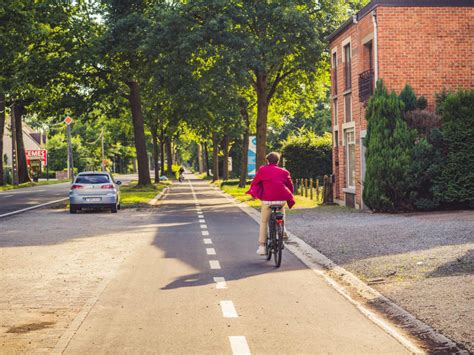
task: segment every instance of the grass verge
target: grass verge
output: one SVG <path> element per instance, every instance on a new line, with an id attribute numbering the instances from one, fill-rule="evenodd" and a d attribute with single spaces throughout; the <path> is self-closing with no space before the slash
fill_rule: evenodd
<path id="1" fill-rule="evenodd" d="M 155 184 L 145 185 L 138 186 L 136 181 L 132 181 L 131 183 L 125 186 L 121 187 L 121 207 L 138 207 L 147 205 L 149 201 L 153 199 L 157 195 L 166 187 L 172 183 L 170 181 L 166 181 Z"/>
<path id="2" fill-rule="evenodd" d="M 226 181 L 218 180 L 212 183 L 225 192 L 229 194 L 238 200 L 246 203 L 252 207 L 258 209 L 260 209 L 261 202 L 257 200 L 252 199 L 252 197 L 245 193 L 249 188 L 251 180 L 248 180 L 245 188 L 240 188 L 238 185 L 239 181 L 236 179 L 232 179 Z M 288 212 L 292 214 L 292 211 L 300 209 L 306 209 L 315 208 L 321 206 L 321 200 L 312 200 L 308 197 L 301 196 L 299 195 L 295 195 L 295 199 L 296 203 L 292 210 Z"/>
<path id="3" fill-rule="evenodd" d="M 50 185 L 64 183 L 69 182 L 69 180 L 48 180 L 50 181 L 30 182 L 17 185 L 8 185 L 0 186 L 0 191 L 4 191 L 22 188 L 38 186 L 46 185 Z"/>

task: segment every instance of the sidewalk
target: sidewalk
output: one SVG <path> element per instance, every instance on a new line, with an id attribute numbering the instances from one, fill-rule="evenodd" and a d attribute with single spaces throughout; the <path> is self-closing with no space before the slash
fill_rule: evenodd
<path id="1" fill-rule="evenodd" d="M 338 207 L 321 207 L 323 208 L 295 210 L 288 215 L 288 223 L 290 231 L 347 270 L 354 273 L 361 279 L 418 318 L 446 336 L 463 345 L 472 352 L 474 348 L 474 211 L 422 213 L 397 215 L 362 213 Z"/>

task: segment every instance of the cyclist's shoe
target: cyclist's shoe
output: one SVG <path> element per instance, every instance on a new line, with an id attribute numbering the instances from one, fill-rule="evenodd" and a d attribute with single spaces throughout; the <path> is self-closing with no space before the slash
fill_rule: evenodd
<path id="1" fill-rule="evenodd" d="M 257 254 L 261 255 L 263 255 L 261 256 L 266 255 L 266 250 L 265 246 L 260 245 L 257 250 Z"/>

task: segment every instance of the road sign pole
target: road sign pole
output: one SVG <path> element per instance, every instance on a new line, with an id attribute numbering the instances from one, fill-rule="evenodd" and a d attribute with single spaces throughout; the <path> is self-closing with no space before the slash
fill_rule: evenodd
<path id="1" fill-rule="evenodd" d="M 13 185 L 18 185 L 18 167 L 17 146 L 16 132 L 15 111 L 15 107 L 12 103 L 10 115 L 11 120 L 12 148 L 12 181 Z"/>
<path id="2" fill-rule="evenodd" d="M 69 172 L 70 170 L 69 177 L 72 179 L 70 180 L 74 180 L 74 169 L 73 156 L 73 152 L 71 140 L 71 127 L 69 123 L 67 126 L 67 131 L 68 151 L 68 158 Z"/>
<path id="3" fill-rule="evenodd" d="M 104 130 L 102 127 L 101 138 L 101 146 L 102 152 L 101 157 L 102 167 L 102 171 L 105 172 L 105 160 L 104 143 Z"/>

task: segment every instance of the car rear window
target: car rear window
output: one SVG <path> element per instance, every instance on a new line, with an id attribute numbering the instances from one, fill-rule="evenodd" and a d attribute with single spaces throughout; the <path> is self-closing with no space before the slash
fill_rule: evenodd
<path id="1" fill-rule="evenodd" d="M 109 183 L 110 181 L 108 176 L 107 175 L 97 174 L 84 174 L 86 175 L 81 175 L 77 177 L 75 183 L 82 184 L 100 184 Z"/>

